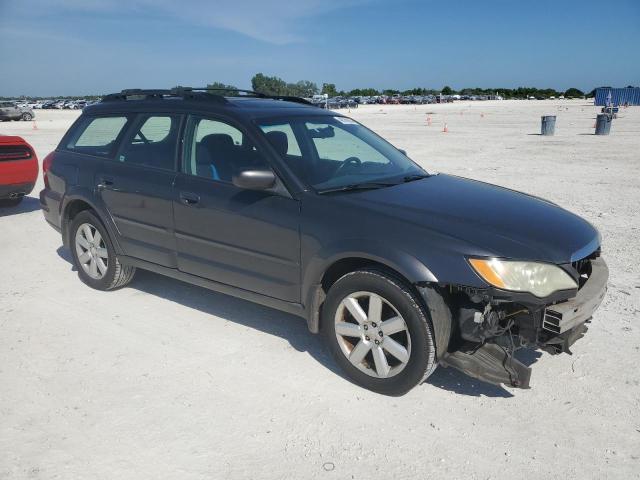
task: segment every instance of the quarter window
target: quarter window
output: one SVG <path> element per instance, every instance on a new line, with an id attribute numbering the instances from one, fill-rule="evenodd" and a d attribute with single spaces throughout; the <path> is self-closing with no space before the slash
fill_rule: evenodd
<path id="1" fill-rule="evenodd" d="M 113 149 L 116 140 L 126 124 L 128 119 L 124 116 L 113 116 L 111 117 L 88 117 L 81 123 L 76 132 L 66 146 L 70 150 L 92 155 L 103 156 L 109 156 Z"/>

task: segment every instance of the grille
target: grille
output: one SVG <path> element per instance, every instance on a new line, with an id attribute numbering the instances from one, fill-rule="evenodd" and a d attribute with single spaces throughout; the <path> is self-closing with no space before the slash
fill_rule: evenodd
<path id="1" fill-rule="evenodd" d="M 542 327 L 547 330 L 556 334 L 561 334 L 561 328 L 560 324 L 562 319 L 562 314 L 559 313 L 552 310 L 546 309 L 545 312 Z"/>

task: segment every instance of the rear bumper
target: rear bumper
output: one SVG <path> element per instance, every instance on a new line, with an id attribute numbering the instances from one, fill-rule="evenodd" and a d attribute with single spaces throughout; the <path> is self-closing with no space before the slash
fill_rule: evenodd
<path id="1" fill-rule="evenodd" d="M 49 189 L 42 189 L 39 194 L 40 205 L 45 219 L 53 228 L 59 232 L 61 231 L 60 202 L 60 198 Z"/>
<path id="2" fill-rule="evenodd" d="M 0 185 L 0 199 L 14 198 L 17 196 L 23 196 L 28 195 L 32 191 L 34 186 L 34 182 L 30 182 L 26 183 L 17 183 L 6 185 Z"/>
<path id="3" fill-rule="evenodd" d="M 18 184 L 35 184 L 38 176 L 38 162 L 34 154 L 31 158 L 20 160 L 4 160 L 0 162 L 0 178 L 3 186 Z M 21 146 L 25 149 L 29 148 L 25 146 Z M 4 145 L 2 146 L 6 148 L 8 146 Z"/>

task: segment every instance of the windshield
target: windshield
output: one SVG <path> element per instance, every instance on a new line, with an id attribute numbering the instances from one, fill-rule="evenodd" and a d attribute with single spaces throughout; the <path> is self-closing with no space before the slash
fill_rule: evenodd
<path id="1" fill-rule="evenodd" d="M 283 119 L 261 120 L 257 123 L 267 138 L 293 171 L 304 181 L 320 192 L 353 185 L 394 182 L 401 182 L 403 178 L 419 175 L 426 175 L 426 172 L 393 146 L 371 131 L 350 118 L 342 117 L 316 116 L 314 117 L 298 117 Z"/>

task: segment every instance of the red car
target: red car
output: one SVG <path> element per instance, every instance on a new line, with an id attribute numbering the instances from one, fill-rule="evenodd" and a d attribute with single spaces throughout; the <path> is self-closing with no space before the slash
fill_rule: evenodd
<path id="1" fill-rule="evenodd" d="M 36 181 L 38 174 L 38 160 L 34 150 L 25 140 L 17 136 L 6 136 L 0 135 L 0 206 L 13 206 L 19 204 L 24 196 L 29 194 L 32 190 Z"/>

